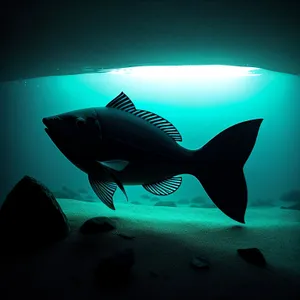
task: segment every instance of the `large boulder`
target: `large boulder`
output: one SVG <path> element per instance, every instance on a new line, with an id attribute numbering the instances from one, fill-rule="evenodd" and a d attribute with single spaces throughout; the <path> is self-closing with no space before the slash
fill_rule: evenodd
<path id="1" fill-rule="evenodd" d="M 34 250 L 62 239 L 68 235 L 70 228 L 66 217 L 56 200 L 52 192 L 44 185 L 32 177 L 24 176 L 15 186 L 8 195 L 0 210 L 0 240 L 1 245 L 0 250 L 17 250 L 19 253 L 28 250 Z"/>

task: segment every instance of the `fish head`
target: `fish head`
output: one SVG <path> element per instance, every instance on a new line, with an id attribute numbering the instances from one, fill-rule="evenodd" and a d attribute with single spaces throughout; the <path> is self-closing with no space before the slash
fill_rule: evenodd
<path id="1" fill-rule="evenodd" d="M 92 109 L 86 109 L 74 111 L 46 117 L 42 119 L 43 124 L 46 126 L 45 131 L 50 137 L 54 136 L 57 138 L 63 139 L 68 142 L 73 141 L 83 141 L 94 140 L 101 137 L 101 128 L 96 110 L 91 108 Z"/>
<path id="2" fill-rule="evenodd" d="M 102 133 L 96 110 L 92 109 L 85 109 L 42 118 L 42 121 L 46 127 L 45 130 L 52 141 L 63 154 L 76 165 L 82 164 L 82 160 L 92 160 L 97 154 L 102 147 Z"/>

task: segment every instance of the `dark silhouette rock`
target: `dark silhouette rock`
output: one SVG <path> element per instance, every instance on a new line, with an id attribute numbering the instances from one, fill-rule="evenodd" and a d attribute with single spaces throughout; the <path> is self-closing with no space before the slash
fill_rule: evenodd
<path id="1" fill-rule="evenodd" d="M 141 195 L 142 200 L 143 199 L 146 199 L 147 200 L 151 198 L 149 195 L 145 194 Z"/>
<path id="2" fill-rule="evenodd" d="M 212 201 L 211 203 L 207 202 L 208 203 L 194 204 L 193 204 L 188 205 L 192 208 L 216 208 L 216 206 Z"/>
<path id="3" fill-rule="evenodd" d="M 272 207 L 276 206 L 275 203 L 275 201 L 271 199 L 268 198 L 266 199 L 259 198 L 254 200 L 249 201 L 249 206 L 254 207 Z"/>
<path id="4" fill-rule="evenodd" d="M 238 249 L 237 251 L 240 256 L 247 262 L 260 267 L 265 267 L 267 263 L 263 255 L 258 248 L 249 248 L 245 249 Z"/>
<path id="5" fill-rule="evenodd" d="M 194 208 L 201 208 L 201 206 L 197 204 L 190 204 L 189 207 Z"/>
<path id="6" fill-rule="evenodd" d="M 140 205 L 142 204 L 138 201 L 133 201 L 129 203 L 136 205 Z"/>
<path id="7" fill-rule="evenodd" d="M 0 230 L 1 250 L 11 250 L 15 249 L 19 252 L 23 252 L 32 251 L 66 237 L 69 233 L 70 229 L 67 219 L 56 200 L 52 192 L 44 185 L 32 177 L 24 176 L 14 187 L 8 195 L 0 210 Z"/>
<path id="8" fill-rule="evenodd" d="M 281 201 L 285 202 L 289 202 L 300 203 L 300 190 L 295 189 L 283 194 L 282 195 L 280 198 Z"/>
<path id="9" fill-rule="evenodd" d="M 295 204 L 290 206 L 283 206 L 279 207 L 282 209 L 295 210 L 300 210 L 300 203 Z"/>
<path id="10" fill-rule="evenodd" d="M 133 240 L 135 237 L 131 235 L 123 233 L 117 233 L 117 235 L 124 239 L 129 240 Z"/>
<path id="11" fill-rule="evenodd" d="M 107 232 L 116 229 L 116 227 L 115 222 L 105 217 L 97 217 L 87 220 L 80 228 L 80 232 L 83 234 L 94 234 Z"/>
<path id="12" fill-rule="evenodd" d="M 117 284 L 121 284 L 125 282 L 129 279 L 131 269 L 135 262 L 135 255 L 133 249 L 129 248 L 119 252 L 109 257 L 102 259 L 98 265 L 95 272 L 96 282 L 100 287 L 107 286 L 114 286 Z"/>
<path id="13" fill-rule="evenodd" d="M 195 258 L 194 256 L 190 263 L 191 267 L 195 269 L 209 269 L 210 266 L 208 261 L 205 259 L 201 257 L 197 256 Z"/>
<path id="14" fill-rule="evenodd" d="M 197 196 L 193 198 L 192 198 L 190 202 L 190 203 L 197 204 L 201 204 L 206 201 L 205 200 L 202 196 Z"/>
<path id="15" fill-rule="evenodd" d="M 212 201 L 210 202 L 206 202 L 202 204 L 201 203 L 201 208 L 216 208 L 216 206 Z"/>
<path id="16" fill-rule="evenodd" d="M 173 207 L 177 207 L 176 203 L 172 201 L 160 201 L 154 204 L 156 205 L 153 206 L 160 206 Z"/>

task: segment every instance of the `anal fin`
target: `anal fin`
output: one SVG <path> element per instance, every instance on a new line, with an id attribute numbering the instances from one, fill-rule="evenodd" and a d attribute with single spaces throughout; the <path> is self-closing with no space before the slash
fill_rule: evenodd
<path id="1" fill-rule="evenodd" d="M 128 197 L 124 187 L 122 183 L 114 173 L 109 167 L 105 165 L 100 162 L 98 162 L 99 164 L 112 180 L 111 181 L 115 183 L 116 183 L 116 184 L 121 190 L 125 196 L 128 202 Z"/>
<path id="2" fill-rule="evenodd" d="M 182 181 L 182 177 L 173 177 L 151 184 L 145 184 L 143 185 L 144 189 L 151 193 L 155 195 L 162 196 L 166 196 L 171 194 L 178 190 L 181 185 Z"/>

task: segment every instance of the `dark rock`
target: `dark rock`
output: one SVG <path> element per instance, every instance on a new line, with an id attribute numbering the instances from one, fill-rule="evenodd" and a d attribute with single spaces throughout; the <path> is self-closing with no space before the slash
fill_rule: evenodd
<path id="1" fill-rule="evenodd" d="M 129 203 L 136 205 L 140 205 L 142 204 L 138 201 L 133 201 Z"/>
<path id="2" fill-rule="evenodd" d="M 96 269 L 95 275 L 97 283 L 102 286 L 106 286 L 118 284 L 122 283 L 128 279 L 130 274 L 131 269 L 135 262 L 135 255 L 133 249 L 126 249 L 126 250 L 118 252 L 114 255 L 103 259 L 99 264 Z"/>
<path id="3" fill-rule="evenodd" d="M 211 202 L 211 203 L 194 204 L 192 204 L 188 205 L 192 208 L 216 208 L 216 205 L 215 204 Z"/>
<path id="4" fill-rule="evenodd" d="M 189 207 L 194 208 L 201 208 L 201 206 L 197 204 L 190 204 Z"/>
<path id="5" fill-rule="evenodd" d="M 153 206 L 160 206 L 173 207 L 177 207 L 176 203 L 172 201 L 160 201 L 154 204 L 156 205 Z"/>
<path id="6" fill-rule="evenodd" d="M 209 262 L 205 259 L 201 257 L 197 256 L 193 258 L 190 263 L 192 268 L 197 269 L 209 269 L 210 265 L 209 267 Z"/>
<path id="7" fill-rule="evenodd" d="M 180 199 L 179 201 L 178 199 L 178 204 L 189 204 L 190 202 L 190 200 L 188 199 Z"/>
<path id="8" fill-rule="evenodd" d="M 290 206 L 283 206 L 279 207 L 282 209 L 295 210 L 300 210 L 300 202 L 299 204 L 295 204 Z"/>
<path id="9" fill-rule="evenodd" d="M 201 203 L 201 208 L 216 208 L 216 205 L 212 202 L 206 202 L 202 204 Z"/>
<path id="10" fill-rule="evenodd" d="M 192 198 L 190 202 L 190 203 L 201 204 L 206 201 L 205 200 L 204 198 L 200 196 L 195 196 L 197 197 Z"/>
<path id="11" fill-rule="evenodd" d="M 258 198 L 258 199 L 250 201 L 249 202 L 249 206 L 254 207 L 274 207 L 275 205 L 275 204 L 274 200 L 270 199 L 264 199 Z"/>
<path id="12" fill-rule="evenodd" d="M 234 230 L 243 230 L 246 228 L 244 226 L 240 225 L 235 225 L 231 226 L 231 229 Z"/>
<path id="13" fill-rule="evenodd" d="M 131 240 L 135 238 L 136 237 L 123 233 L 118 233 L 116 234 L 124 239 Z"/>
<path id="14" fill-rule="evenodd" d="M 115 222 L 105 217 L 96 217 L 88 220 L 80 227 L 80 232 L 83 234 L 94 234 L 107 232 L 113 230 L 117 229 L 116 228 Z"/>
<path id="15" fill-rule="evenodd" d="M 147 200 L 151 198 L 149 195 L 145 194 L 141 195 L 142 200 L 143 199 L 146 199 Z"/>
<path id="16" fill-rule="evenodd" d="M 283 194 L 280 198 L 281 201 L 285 202 L 289 202 L 300 203 L 300 190 L 292 190 L 288 192 Z"/>
<path id="17" fill-rule="evenodd" d="M 260 267 L 265 267 L 267 263 L 263 255 L 258 248 L 248 248 L 244 249 L 238 249 L 237 251 L 240 256 L 246 261 L 249 263 L 253 264 Z"/>
<path id="18" fill-rule="evenodd" d="M 28 250 L 31 251 L 59 240 L 67 236 L 70 230 L 67 219 L 56 200 L 52 192 L 44 185 L 32 177 L 24 176 L 15 186 L 8 195 L 0 210 L 0 228 L 1 250 L 13 250 L 17 245 L 17 251 L 20 252 Z"/>

